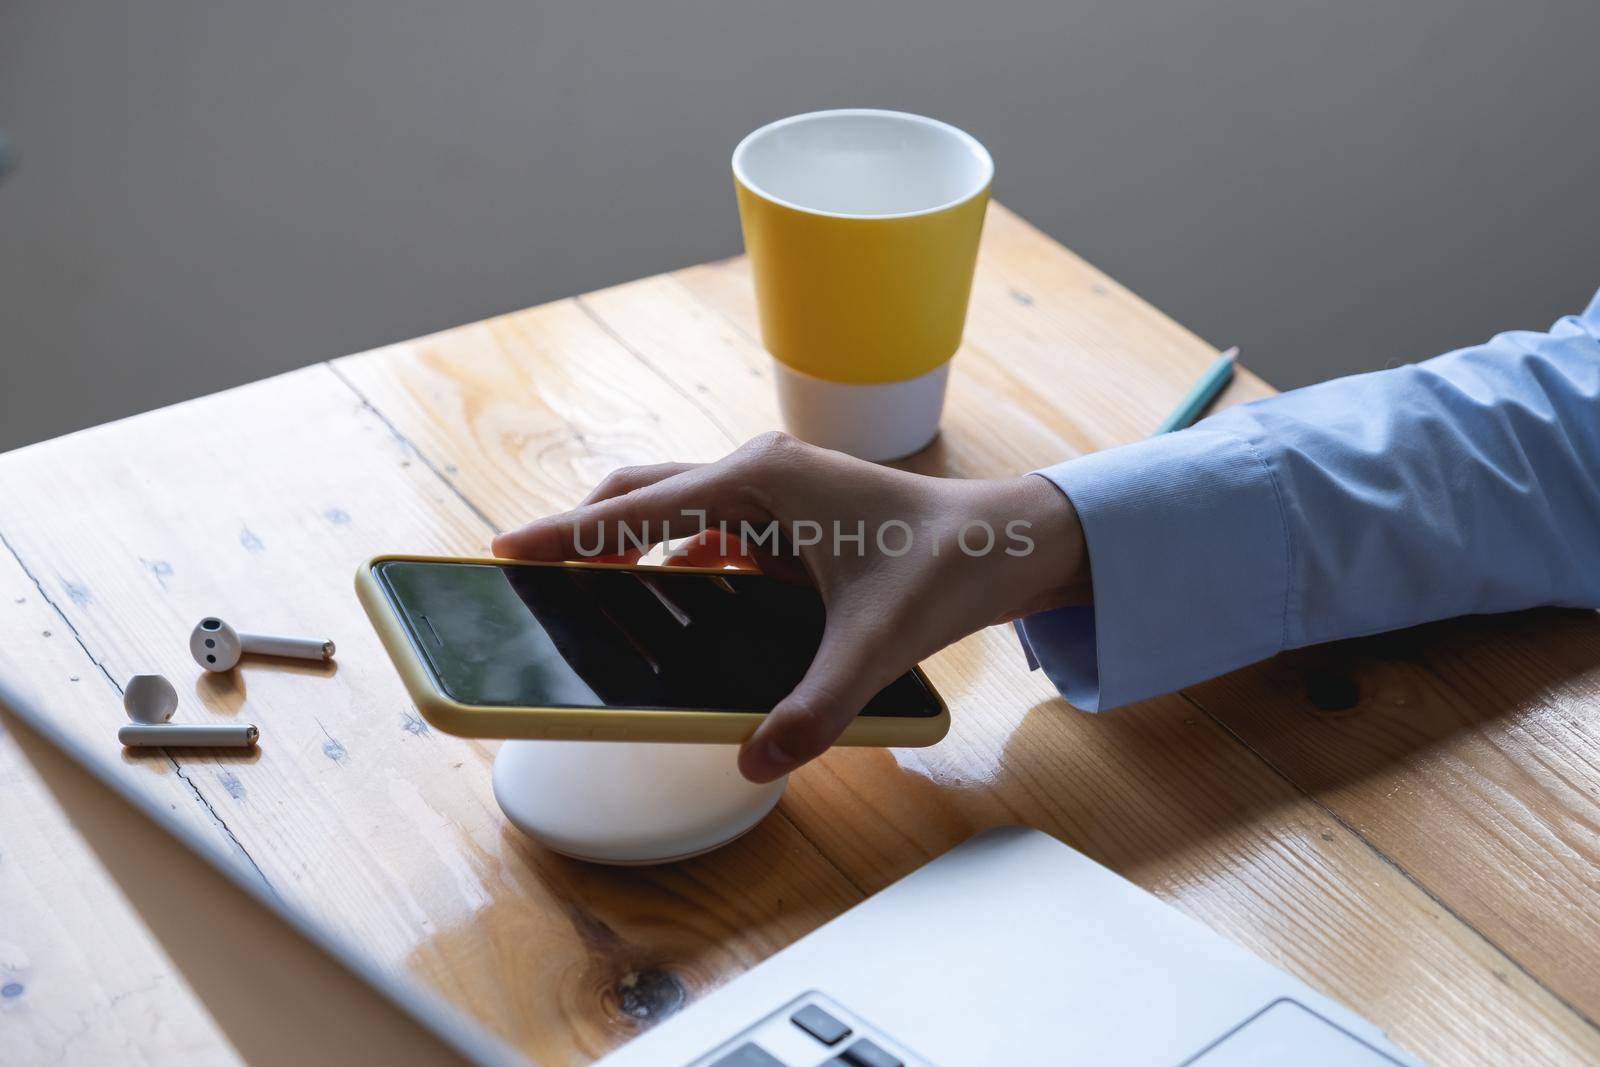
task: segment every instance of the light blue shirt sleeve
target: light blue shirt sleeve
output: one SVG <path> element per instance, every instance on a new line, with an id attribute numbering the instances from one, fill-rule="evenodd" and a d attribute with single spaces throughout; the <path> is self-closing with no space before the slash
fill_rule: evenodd
<path id="1" fill-rule="evenodd" d="M 1542 605 L 1600 608 L 1600 293 L 1582 316 L 1562 318 L 1547 333 L 1511 332 L 1419 364 L 1345 378 L 1235 407 L 1181 431 L 1038 470 L 1071 499 L 1083 524 L 1093 585 L 1093 604 L 1035 614 L 1017 624 L 1030 664 L 1042 668 L 1068 701 L 1087 711 L 1103 710 L 1179 689 L 1295 647 L 1394 629 L 1457 615 L 1511 611 Z"/>

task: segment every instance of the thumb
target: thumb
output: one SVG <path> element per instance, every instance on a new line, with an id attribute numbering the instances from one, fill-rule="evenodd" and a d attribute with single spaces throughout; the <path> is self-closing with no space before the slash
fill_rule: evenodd
<path id="1" fill-rule="evenodd" d="M 773 781 L 825 752 L 863 708 L 899 671 L 885 675 L 881 664 L 889 661 L 866 635 L 847 633 L 848 627 L 828 624 L 818 650 L 801 682 L 773 710 L 741 749 L 738 764 L 742 776 L 757 783 Z"/>

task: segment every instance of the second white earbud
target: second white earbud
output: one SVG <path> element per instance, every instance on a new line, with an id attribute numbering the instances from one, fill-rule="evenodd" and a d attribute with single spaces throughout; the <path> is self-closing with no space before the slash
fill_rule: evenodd
<path id="1" fill-rule="evenodd" d="M 191 635 L 190 646 L 191 652 L 199 666 L 211 672 L 224 672 L 232 669 L 244 654 L 264 655 L 321 661 L 332 660 L 335 650 L 334 642 L 328 640 L 293 638 L 239 632 L 218 617 L 207 617 L 198 624 Z"/>
<path id="2" fill-rule="evenodd" d="M 137 675 L 130 679 L 124 688 L 124 707 L 129 719 L 136 723 L 148 725 L 164 723 L 170 720 L 177 708 L 178 696 L 174 686 L 161 675 Z"/>
<path id="3" fill-rule="evenodd" d="M 252 747 L 258 742 L 258 730 L 253 724 L 174 724 L 169 721 L 177 708 L 178 695 L 171 683 L 161 675 L 138 675 L 129 680 L 124 689 L 124 708 L 132 722 L 119 728 L 118 738 L 126 747 Z"/>

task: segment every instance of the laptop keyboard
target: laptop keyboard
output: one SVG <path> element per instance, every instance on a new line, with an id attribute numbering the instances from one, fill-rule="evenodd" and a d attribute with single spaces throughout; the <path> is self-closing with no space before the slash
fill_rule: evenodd
<path id="1" fill-rule="evenodd" d="M 848 1010 L 818 993 L 809 993 L 779 1009 L 694 1063 L 691 1067 L 932 1067 L 927 1061 L 916 1056 Z"/>
<path id="2" fill-rule="evenodd" d="M 793 1000 L 691 1063 L 688 1067 L 933 1067 L 929 1063 L 827 996 L 813 991 Z M 1398 1061 L 1298 1002 L 1286 997 L 1270 1003 L 1182 1062 L 1181 1067 L 1228 1067 L 1232 1065 L 1293 1064 L 1299 1067 L 1400 1067 Z"/>

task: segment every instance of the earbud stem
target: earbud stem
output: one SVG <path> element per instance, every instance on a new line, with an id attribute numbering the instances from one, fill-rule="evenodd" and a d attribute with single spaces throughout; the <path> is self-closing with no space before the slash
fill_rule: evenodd
<path id="1" fill-rule="evenodd" d="M 333 641 L 240 633 L 238 637 L 242 651 L 251 654 L 323 661 L 331 659 L 335 653 Z"/>
<path id="2" fill-rule="evenodd" d="M 163 724 L 130 724 L 122 726 L 118 732 L 119 741 L 126 747 L 234 747 L 247 748 L 255 745 L 258 739 L 257 727 L 249 724 Z"/>

